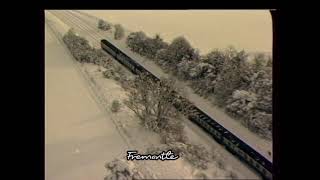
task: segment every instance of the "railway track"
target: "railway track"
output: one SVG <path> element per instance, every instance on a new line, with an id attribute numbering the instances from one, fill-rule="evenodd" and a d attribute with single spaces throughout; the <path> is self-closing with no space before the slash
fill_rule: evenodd
<path id="1" fill-rule="evenodd" d="M 73 14 L 67 11 L 65 12 L 49 11 L 58 18 L 61 19 L 63 19 L 66 24 L 71 27 L 80 32 L 93 43 L 92 45 L 96 48 L 100 48 L 100 40 L 107 37 L 95 29 L 83 23 L 84 22 Z M 70 17 L 71 15 L 72 19 L 71 21 Z"/>
<path id="2" fill-rule="evenodd" d="M 95 27 L 93 23 L 80 17 L 75 13 L 67 11 L 63 12 L 62 11 L 58 12 L 53 10 L 53 14 L 60 19 L 63 19 L 66 24 L 71 27 L 75 28 L 75 30 L 79 31 L 86 35 L 87 32 L 86 38 L 92 42 L 93 42 L 93 46 L 97 48 L 100 48 L 100 40 L 103 39 L 108 39 L 106 35 L 101 32 L 97 31 L 97 29 L 92 27 Z M 189 111 L 193 113 L 198 120 L 192 120 L 192 118 L 189 118 L 197 124 L 202 128 L 208 131 L 209 130 L 204 128 L 198 123 L 205 123 L 217 129 L 221 132 L 223 136 L 227 136 L 232 143 L 241 142 L 239 143 L 244 144 L 246 145 L 241 145 L 243 150 L 244 149 L 248 149 L 247 150 L 252 157 L 254 157 L 258 156 L 257 161 L 263 160 L 263 156 L 254 151 L 250 150 L 252 148 L 228 131 L 222 126 L 218 123 L 214 121 L 205 113 L 199 109 L 195 106 L 194 107 L 190 107 Z M 186 99 L 182 98 L 181 100 L 185 102 L 186 104 L 191 103 Z M 86 23 L 93 25 L 91 26 L 90 26 L 84 23 L 84 21 L 88 22 Z M 235 145 L 238 146 L 239 144 Z"/>
<path id="3" fill-rule="evenodd" d="M 131 139 L 126 133 L 126 131 L 120 121 L 117 121 L 110 109 L 109 105 L 112 102 L 108 102 L 104 95 L 102 91 L 103 90 L 95 81 L 89 74 L 87 71 L 82 69 L 80 64 L 73 58 L 72 58 L 76 70 L 80 75 L 89 89 L 91 96 L 102 111 L 107 116 L 112 120 L 112 122 L 116 128 L 117 131 L 127 146 L 127 149 L 138 149 L 137 145 L 136 147 L 137 142 Z M 157 179 L 157 177 L 147 166 L 145 161 L 135 161 L 136 164 L 140 170 L 144 175 L 146 179 Z M 68 49 L 64 43 L 62 39 L 63 35 L 59 33 L 59 31 L 54 27 L 56 26 L 52 25 L 46 18 L 46 23 L 49 28 L 49 29 L 56 37 L 63 46 Z M 122 159 L 123 157 L 123 152 L 121 152 L 116 156 Z M 69 50 L 68 50 L 69 55 L 73 57 Z"/>

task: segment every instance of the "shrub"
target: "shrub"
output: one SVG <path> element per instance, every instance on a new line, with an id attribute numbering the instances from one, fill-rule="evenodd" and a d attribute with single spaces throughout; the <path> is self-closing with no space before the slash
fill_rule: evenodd
<path id="1" fill-rule="evenodd" d="M 144 177 L 144 175 L 134 166 L 130 166 L 128 161 L 118 160 L 120 159 L 115 159 L 114 161 L 110 162 L 105 165 L 105 168 L 111 172 L 111 173 L 104 178 L 104 180 L 120 180 L 131 179 L 129 180 L 143 179 Z"/>
<path id="2" fill-rule="evenodd" d="M 231 179 L 238 179 L 239 178 L 237 174 L 236 173 L 232 171 L 228 171 L 227 173 L 227 177 Z"/>
<path id="3" fill-rule="evenodd" d="M 120 109 L 121 104 L 120 103 L 118 100 L 114 100 L 112 103 L 111 107 L 111 111 L 114 112 L 118 112 Z"/>
<path id="4" fill-rule="evenodd" d="M 113 27 L 115 27 L 114 39 L 117 40 L 119 40 L 123 38 L 124 36 L 124 31 L 123 27 L 119 24 L 117 24 Z"/>
<path id="5" fill-rule="evenodd" d="M 221 169 L 225 169 L 225 165 L 223 161 L 219 160 L 215 161 L 217 162 L 217 166 Z"/>
<path id="6" fill-rule="evenodd" d="M 105 21 L 100 19 L 98 22 L 98 28 L 102 30 L 106 31 L 110 29 L 111 29 L 111 25 Z"/>
<path id="7" fill-rule="evenodd" d="M 194 176 L 198 179 L 208 179 L 208 177 L 205 173 L 201 172 L 199 172 Z"/>

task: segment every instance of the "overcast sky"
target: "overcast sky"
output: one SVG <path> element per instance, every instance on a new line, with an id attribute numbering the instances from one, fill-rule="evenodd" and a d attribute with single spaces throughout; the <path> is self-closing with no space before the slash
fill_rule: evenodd
<path id="1" fill-rule="evenodd" d="M 199 49 L 201 54 L 206 53 L 215 48 L 225 48 L 230 45 L 232 45 L 238 49 L 243 49 L 252 52 L 260 51 L 265 52 L 272 52 L 272 21 L 271 16 L 268 10 L 194 10 L 169 10 L 115 10 L 92 10 L 88 11 L 83 11 L 102 18 L 113 23 L 119 23 L 132 31 L 136 31 L 141 30 L 152 36 L 158 32 L 164 39 L 164 40 L 169 42 L 174 38 L 180 35 L 184 35 L 194 47 Z"/>

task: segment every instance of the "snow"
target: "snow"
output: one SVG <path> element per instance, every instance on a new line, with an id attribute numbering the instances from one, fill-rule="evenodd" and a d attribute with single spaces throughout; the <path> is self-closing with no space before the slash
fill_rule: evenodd
<path id="1" fill-rule="evenodd" d="M 45 31 L 46 43 L 45 51 L 46 83 L 46 130 L 45 145 L 46 153 L 45 157 L 46 171 L 46 179 L 51 180 L 57 179 L 62 180 L 101 179 L 106 175 L 105 163 L 111 161 L 115 158 L 125 158 L 126 150 L 133 149 L 143 152 L 148 146 L 160 144 L 160 139 L 158 134 L 148 131 L 139 125 L 138 120 L 132 111 L 123 105 L 122 100 L 127 97 L 126 92 L 118 83 L 113 80 L 102 77 L 102 73 L 97 71 L 98 66 L 90 64 L 81 65 L 72 58 L 71 55 L 62 43 L 58 41 L 53 32 L 46 23 Z M 220 160 L 224 161 L 229 167 L 234 170 L 239 177 L 256 179 L 260 177 L 254 173 L 254 172 L 232 155 L 195 125 L 185 119 L 187 126 L 186 131 L 192 142 L 203 144 L 209 148 L 213 148 L 221 155 Z M 150 178 L 172 179 L 181 178 L 194 178 L 198 171 L 182 159 L 175 161 L 156 162 L 152 161 L 141 161 L 137 162 L 142 171 L 148 174 Z M 56 21 L 55 17 L 46 11 L 46 18 L 55 29 L 61 33 L 66 31 L 69 27 L 61 21 Z M 225 177 L 225 171 L 217 168 L 213 163 L 207 173 L 209 177 Z M 119 100 L 122 105 L 118 113 L 111 113 L 110 109 L 112 100 Z M 97 44 L 88 35 L 87 38 L 93 44 Z M 82 37 L 83 35 L 81 31 L 77 31 Z"/>
<path id="2" fill-rule="evenodd" d="M 46 111 L 45 126 L 45 175 L 47 180 L 73 180 L 102 179 L 105 173 L 104 162 L 110 160 L 126 149 L 126 145 L 110 122 L 111 121 L 97 105 L 91 96 L 89 91 L 74 66 L 72 57 L 57 39 L 46 24 L 45 31 L 45 60 L 46 102 L 45 107 Z"/>
<path id="3" fill-rule="evenodd" d="M 190 122 L 191 121 L 185 119 L 187 126 L 185 130 L 192 143 L 205 145 L 210 150 L 215 149 L 216 153 L 220 155 L 220 160 L 227 164 L 227 169 L 235 172 L 239 176 L 237 177 L 258 179 L 260 177 L 254 172 L 246 167 L 248 166 L 242 164 L 239 160 L 224 149 L 224 147 L 215 142 L 215 141 L 198 127 Z M 160 145 L 160 138 L 158 134 L 148 131 L 139 125 L 138 119 L 130 109 L 123 105 L 122 104 L 120 111 L 112 116 L 118 119 L 130 143 L 130 149 L 134 149 L 143 152 L 149 147 L 153 145 Z M 154 176 L 163 179 L 187 179 L 194 178 L 195 174 L 200 171 L 192 167 L 182 159 L 179 159 L 175 161 L 167 161 L 163 162 L 157 161 L 143 161 L 143 168 L 148 167 L 150 172 L 155 172 Z M 103 78 L 102 73 L 97 71 L 98 66 L 90 64 L 86 64 L 82 67 L 87 71 L 93 79 L 98 89 L 103 89 L 103 95 L 110 105 L 113 100 L 118 100 L 121 102 L 128 97 L 127 96 L 123 89 L 117 84 L 112 83 L 113 80 Z M 224 178 L 226 174 L 225 170 L 219 170 L 215 164 L 209 166 L 209 170 L 205 171 L 208 176 L 214 178 Z"/>
<path id="4" fill-rule="evenodd" d="M 186 94 L 189 100 L 202 110 L 212 117 L 223 126 L 238 137 L 248 144 L 265 157 L 272 162 L 272 154 L 271 157 L 268 153 L 268 151 L 272 152 L 272 141 L 263 138 L 255 134 L 245 127 L 238 121 L 232 118 L 225 113 L 221 108 L 214 106 L 212 102 L 198 95 L 184 82 L 177 80 L 181 87 L 185 87 Z M 162 69 L 152 61 L 133 52 L 127 48 L 124 37 L 122 40 L 114 40 L 112 35 L 110 32 L 106 32 L 100 31 L 96 28 L 97 24 L 97 19 L 92 18 L 77 14 L 76 12 L 69 12 L 78 15 L 76 16 L 83 18 L 86 23 L 86 28 L 91 30 L 89 32 L 95 32 L 96 36 L 100 37 L 100 39 L 104 38 L 111 42 L 123 51 L 129 56 L 134 59 L 142 65 L 147 69 L 158 77 L 169 77 L 168 73 L 164 73 Z M 128 29 L 126 33 L 127 36 L 130 32 Z M 96 31 L 93 30 L 96 29 Z"/>

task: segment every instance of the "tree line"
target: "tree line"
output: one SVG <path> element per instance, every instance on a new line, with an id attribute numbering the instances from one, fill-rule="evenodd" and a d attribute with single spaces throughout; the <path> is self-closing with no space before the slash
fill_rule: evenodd
<path id="1" fill-rule="evenodd" d="M 214 157 L 217 153 L 209 152 L 204 146 L 191 143 L 184 130 L 184 125 L 182 116 L 174 107 L 174 97 L 171 91 L 179 91 L 179 88 L 175 85 L 175 81 L 171 79 L 160 79 L 160 81 L 156 82 L 146 74 L 141 74 L 132 79 L 128 79 L 119 66 L 117 66 L 101 51 L 91 47 L 86 39 L 75 34 L 71 28 L 63 37 L 64 42 L 76 60 L 81 63 L 92 63 L 106 68 L 106 70 L 102 72 L 105 78 L 112 78 L 120 83 L 124 89 L 128 92 L 128 99 L 124 101 L 125 105 L 134 112 L 139 119 L 142 126 L 147 129 L 159 134 L 161 145 L 159 146 L 151 146 L 145 151 L 150 152 L 162 151 L 169 148 L 184 158 L 194 166 L 200 169 L 207 169 L 210 161 L 217 161 Z M 114 167 L 119 163 L 112 165 L 112 162 L 106 165 L 106 168 L 113 172 L 105 178 L 108 179 L 124 175 L 128 172 L 121 172 L 115 171 Z M 111 103 L 111 112 L 118 112 L 121 106 L 119 101 L 116 100 Z M 224 171 L 228 177 L 232 175 L 234 171 L 227 170 Z M 134 174 L 128 174 L 130 179 Z"/>
<path id="2" fill-rule="evenodd" d="M 165 42 L 158 34 L 154 37 L 148 37 L 144 32 L 140 31 L 129 34 L 126 40 L 127 46 L 133 51 L 153 61 L 157 64 L 165 71 L 175 76 L 179 79 L 187 82 L 196 93 L 206 98 L 216 105 L 223 107 L 229 115 L 239 120 L 252 131 L 260 135 L 265 138 L 271 139 L 272 123 L 272 58 L 262 53 L 255 54 L 251 59 L 248 53 L 243 50 L 239 51 L 233 47 L 229 47 L 224 49 L 216 49 L 204 55 L 200 55 L 198 50 L 192 47 L 185 37 L 177 37 L 170 43 Z"/>

